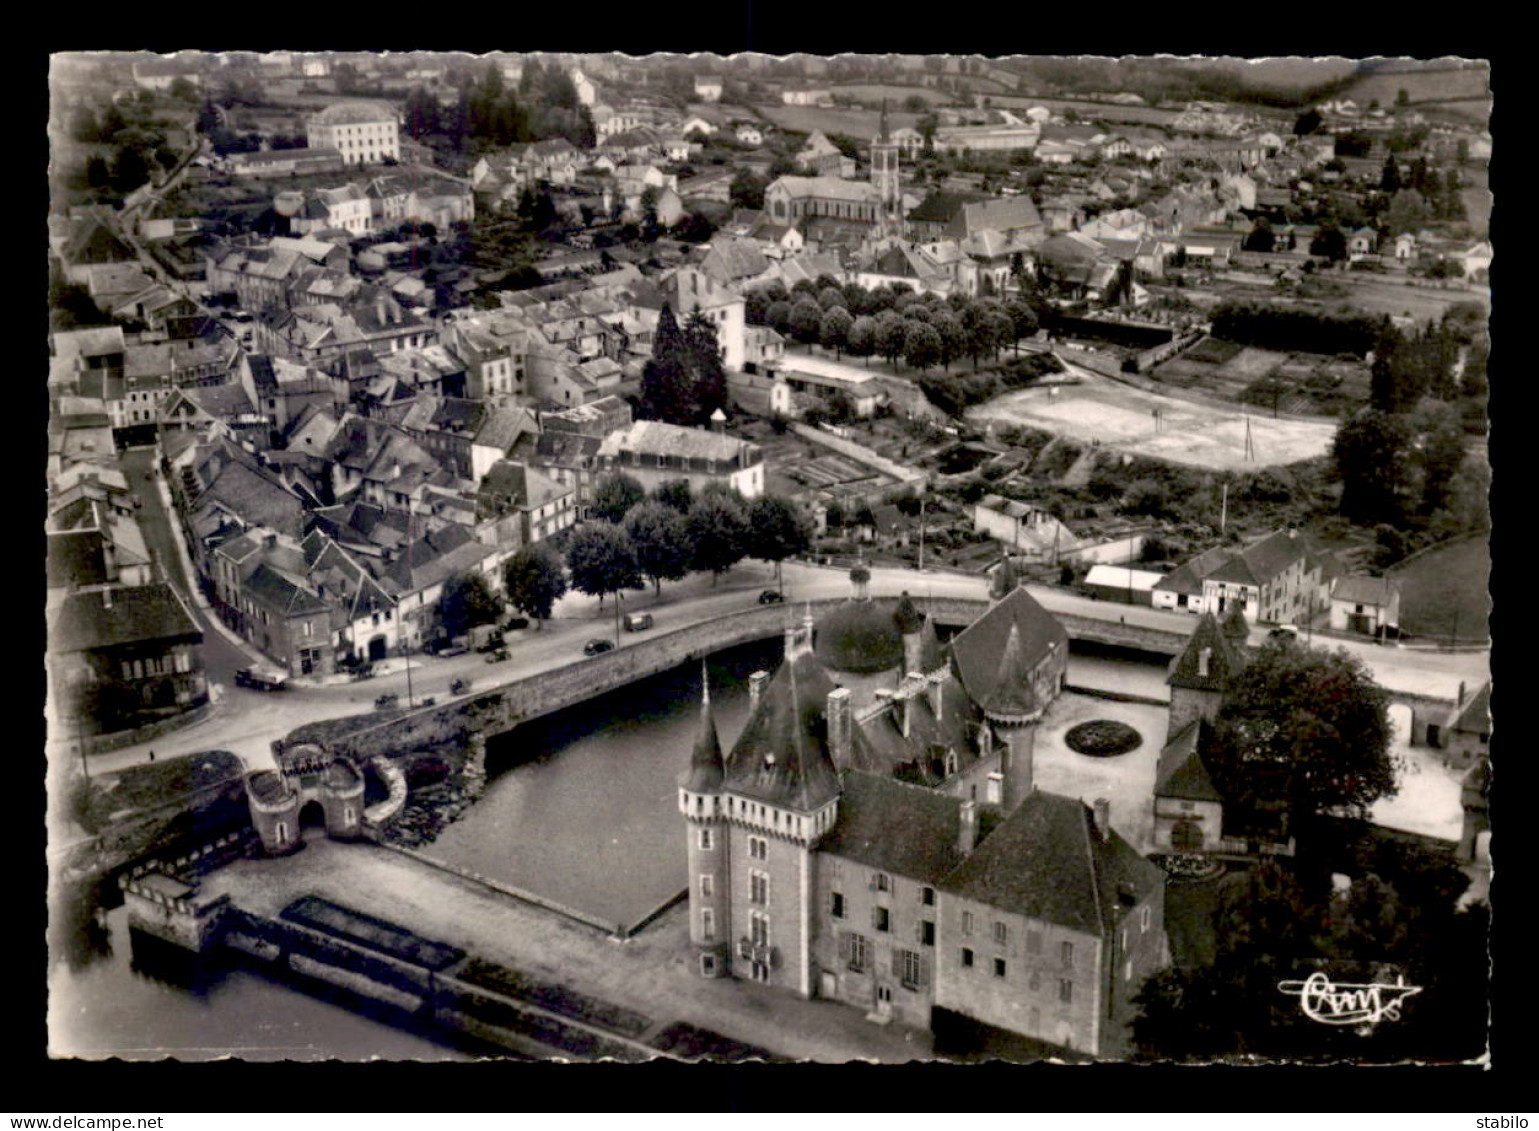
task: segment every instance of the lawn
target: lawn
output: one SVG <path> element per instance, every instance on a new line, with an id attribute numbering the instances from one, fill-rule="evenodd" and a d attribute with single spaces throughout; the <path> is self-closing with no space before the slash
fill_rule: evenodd
<path id="1" fill-rule="evenodd" d="M 758 106 L 764 117 L 784 130 L 807 132 L 820 129 L 826 134 L 839 134 L 863 140 L 874 137 L 880 125 L 880 111 L 872 110 L 840 109 L 800 106 Z M 918 119 L 917 115 L 890 110 L 888 120 L 891 129 L 914 125 Z"/>
<path id="2" fill-rule="evenodd" d="M 1488 639 L 1491 602 L 1489 593 L 1490 549 L 1488 537 L 1477 536 L 1426 553 L 1390 573 L 1401 585 L 1401 631 L 1406 635 L 1439 638 L 1453 638 L 1474 642 Z"/>

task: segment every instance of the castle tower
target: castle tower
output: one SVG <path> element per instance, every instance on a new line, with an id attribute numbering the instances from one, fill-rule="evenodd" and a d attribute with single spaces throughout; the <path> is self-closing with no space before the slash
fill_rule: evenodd
<path id="1" fill-rule="evenodd" d="M 687 823 L 690 924 L 690 937 L 702 977 L 722 977 L 728 972 L 728 903 L 731 880 L 721 791 L 724 773 L 724 761 L 710 704 L 708 682 L 703 685 L 700 723 L 688 770 L 680 780 L 679 805 Z"/>
<path id="2" fill-rule="evenodd" d="M 902 197 L 899 173 L 899 156 L 897 144 L 891 140 L 888 128 L 886 104 L 884 99 L 878 134 L 871 144 L 871 158 L 870 179 L 877 191 L 878 203 L 878 236 L 903 235 Z"/>
<path id="3" fill-rule="evenodd" d="M 1173 737 L 1199 717 L 1214 721 L 1231 680 L 1243 668 L 1246 656 L 1211 613 L 1204 613 L 1200 617 L 1189 641 L 1181 654 L 1172 661 L 1167 678 L 1171 691 L 1168 734 Z"/>
<path id="4" fill-rule="evenodd" d="M 1000 764 L 1001 794 L 998 802 L 1009 813 L 1028 797 L 1034 788 L 1033 760 L 1036 725 L 1043 713 L 1043 706 L 1031 681 L 1018 626 L 1013 621 L 1001 662 L 999 679 L 981 706 L 987 721 L 1004 741 Z"/>
<path id="5" fill-rule="evenodd" d="M 931 669 L 924 666 L 923 652 L 925 619 L 911 599 L 907 590 L 902 593 L 893 618 L 903 643 L 904 657 L 903 673 L 927 673 Z"/>
<path id="6" fill-rule="evenodd" d="M 835 824 L 840 786 L 833 746 L 846 745 L 855 738 L 848 693 L 836 687 L 807 643 L 805 630 L 795 634 L 784 662 L 762 690 L 739 739 L 724 762 L 719 792 L 700 807 L 707 814 L 714 799 L 722 816 L 713 829 L 715 850 L 698 849 L 705 822 L 692 816 L 691 901 L 699 897 L 699 880 L 713 863 L 708 852 L 717 850 L 715 889 L 721 898 L 718 936 L 730 944 L 725 964 L 733 976 L 788 989 L 806 998 L 813 995 L 812 910 L 816 900 L 813 845 Z M 709 749 L 696 757 L 702 766 L 710 762 Z"/>

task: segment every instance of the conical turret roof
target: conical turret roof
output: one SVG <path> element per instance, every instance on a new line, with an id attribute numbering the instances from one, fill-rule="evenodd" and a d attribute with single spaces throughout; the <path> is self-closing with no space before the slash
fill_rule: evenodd
<path id="1" fill-rule="evenodd" d="M 725 785 L 730 791 L 770 803 L 808 813 L 839 794 L 838 775 L 827 745 L 826 700 L 835 687 L 817 656 L 805 651 L 785 661 L 770 682 L 728 758 Z"/>
<path id="2" fill-rule="evenodd" d="M 893 616 L 896 627 L 901 635 L 909 635 L 919 631 L 923 624 L 925 619 L 912 600 L 906 589 L 901 596 Z"/>
<path id="3" fill-rule="evenodd" d="M 1225 691 L 1231 679 L 1245 666 L 1246 656 L 1243 649 L 1236 646 L 1226 634 L 1213 613 L 1204 613 L 1200 617 L 1183 652 L 1172 662 L 1167 679 L 1169 686 L 1200 690 Z M 1206 671 L 1203 670 L 1202 656 L 1207 651 Z"/>
<path id="4" fill-rule="evenodd" d="M 708 684 L 702 693 L 701 718 L 692 753 L 690 767 L 680 784 L 686 790 L 699 793 L 715 793 L 721 788 L 724 775 L 724 760 L 717 729 L 709 699 Z"/>
<path id="5" fill-rule="evenodd" d="M 1024 722 L 1039 712 L 1038 700 L 1031 683 L 1018 626 L 1012 623 L 1000 667 L 1000 677 L 982 705 L 989 720 L 1004 723 Z"/>
<path id="6" fill-rule="evenodd" d="M 1227 613 L 1222 623 L 1223 634 L 1231 641 L 1242 646 L 1246 644 L 1249 638 L 1250 626 L 1242 610 L 1236 606 Z"/>

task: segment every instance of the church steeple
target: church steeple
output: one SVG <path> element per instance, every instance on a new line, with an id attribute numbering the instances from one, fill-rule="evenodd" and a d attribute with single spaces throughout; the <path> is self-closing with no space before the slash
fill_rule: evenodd
<path id="1" fill-rule="evenodd" d="M 877 136 L 871 142 L 871 160 L 870 177 L 877 196 L 877 227 L 879 236 L 902 235 L 902 202 L 897 144 L 892 141 L 889 133 L 886 103 L 884 99 Z"/>

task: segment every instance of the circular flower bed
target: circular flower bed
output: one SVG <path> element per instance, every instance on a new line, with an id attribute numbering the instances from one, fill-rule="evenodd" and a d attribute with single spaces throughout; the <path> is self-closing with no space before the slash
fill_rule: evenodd
<path id="1" fill-rule="evenodd" d="M 1068 731 L 1065 737 L 1066 744 L 1076 752 L 1095 757 L 1106 757 L 1122 755 L 1135 749 L 1141 745 L 1142 739 L 1138 731 L 1128 724 L 1113 720 L 1095 720 L 1077 725 Z"/>
<path id="2" fill-rule="evenodd" d="M 1164 856 L 1159 862 L 1175 881 L 1196 882 L 1212 878 L 1225 871 L 1225 864 L 1221 861 L 1200 855 L 1186 854 Z"/>

